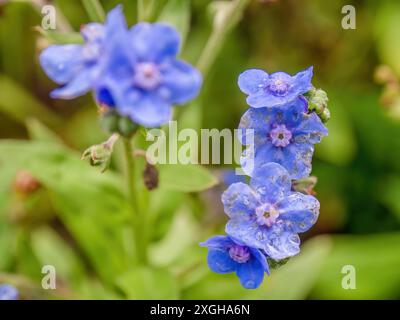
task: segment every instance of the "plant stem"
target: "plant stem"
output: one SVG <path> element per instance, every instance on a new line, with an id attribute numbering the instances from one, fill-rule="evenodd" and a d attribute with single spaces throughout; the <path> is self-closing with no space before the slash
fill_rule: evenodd
<path id="1" fill-rule="evenodd" d="M 230 4 L 225 4 L 227 8 L 221 9 L 217 14 L 221 15 L 214 18 L 214 25 L 213 30 L 201 54 L 197 64 L 197 68 L 202 72 L 204 78 L 205 78 L 221 49 L 226 38 L 229 33 L 237 24 L 240 20 L 244 11 L 248 4 L 249 4 L 250 0 L 233 0 Z"/>
<path id="2" fill-rule="evenodd" d="M 140 211 L 139 200 L 137 196 L 138 192 L 136 186 L 135 169 L 132 145 L 130 138 L 123 138 L 124 148 L 124 153 L 126 164 L 126 177 L 128 192 L 129 199 L 132 209 L 132 227 L 137 259 L 138 264 L 147 264 L 147 249 L 143 223 L 144 219 Z"/>

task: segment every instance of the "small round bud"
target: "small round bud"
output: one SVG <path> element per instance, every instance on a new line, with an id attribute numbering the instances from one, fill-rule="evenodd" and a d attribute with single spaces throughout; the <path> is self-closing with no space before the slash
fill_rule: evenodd
<path id="1" fill-rule="evenodd" d="M 39 189 L 41 185 L 40 184 L 38 180 L 31 175 L 28 171 L 23 170 L 18 172 L 15 178 L 14 183 L 14 189 L 19 193 L 25 195 L 31 194 L 32 193 Z"/>
<path id="2" fill-rule="evenodd" d="M 145 169 L 143 173 L 143 180 L 145 185 L 148 190 L 153 190 L 157 188 L 159 183 L 159 173 L 156 167 L 153 165 L 149 163 L 147 163 Z"/>

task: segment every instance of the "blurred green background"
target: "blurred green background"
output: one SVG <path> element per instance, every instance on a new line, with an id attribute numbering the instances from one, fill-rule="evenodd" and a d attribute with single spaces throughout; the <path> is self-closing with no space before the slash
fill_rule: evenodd
<path id="1" fill-rule="evenodd" d="M 400 2 L 388 0 L 375 1 L 319 0 L 252 0 L 249 4 L 241 20 L 221 44 L 221 50 L 206 76 L 201 96 L 183 111 L 180 125 L 195 128 L 236 128 L 241 116 L 246 109 L 245 98 L 236 85 L 238 73 L 254 66 L 272 72 L 282 70 L 292 74 L 314 65 L 314 85 L 328 91 L 332 118 L 328 124 L 329 135 L 316 149 L 312 174 L 318 177 L 316 192 L 321 204 L 320 218 L 315 227 L 305 235 L 301 254 L 273 272 L 259 289 L 252 291 L 243 290 L 234 276 L 213 274 L 206 267 L 206 251 L 196 244 L 217 232 L 222 232 L 226 220 L 218 198 L 224 187 L 220 185 L 203 192 L 184 193 L 178 188 L 168 186 L 154 190 L 148 216 L 153 225 L 149 236 L 151 266 L 135 267 L 129 264 L 131 248 L 127 226 L 127 210 L 117 170 L 111 170 L 103 175 L 78 158 L 84 149 L 107 139 L 97 120 L 97 111 L 90 95 L 71 101 L 51 100 L 48 95 L 55 86 L 43 73 L 38 63 L 38 54 L 49 42 L 35 28 L 41 24 L 40 1 L 0 1 L 0 175 L 0 283 L 12 283 L 20 289 L 24 298 L 73 298 L 82 299 L 101 298 L 230 299 L 400 299 L 400 102 Z M 194 0 L 160 0 L 163 4 L 153 17 L 176 24 L 185 37 L 182 56 L 195 65 L 209 36 L 218 31 L 213 28 L 213 13 L 222 4 L 218 1 Z M 53 1 L 75 31 L 90 20 L 80 1 Z M 41 290 L 42 265 L 55 265 L 57 270 L 57 290 Z M 102 1 L 106 12 L 121 2 L 129 23 L 135 23 L 136 0 Z M 342 7 L 347 4 L 355 5 L 357 17 L 356 30 L 341 29 Z M 352 264 L 356 271 L 356 290 L 342 289 L 342 268 Z M 116 155 L 112 168 L 119 169 L 120 163 Z M 209 169 L 218 177 L 220 168 L 215 166 Z"/>

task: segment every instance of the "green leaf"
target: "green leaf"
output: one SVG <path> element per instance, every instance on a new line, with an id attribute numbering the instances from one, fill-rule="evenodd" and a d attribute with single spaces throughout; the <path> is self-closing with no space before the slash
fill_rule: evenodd
<path id="1" fill-rule="evenodd" d="M 400 279 L 400 233 L 358 236 L 338 236 L 333 238 L 333 247 L 332 251 L 325 259 L 312 294 L 312 298 L 323 299 L 394 299 L 398 298 Z M 342 268 L 347 265 L 352 265 L 355 269 L 356 290 L 342 288 L 342 281 L 346 274 L 342 273 Z"/>
<path id="2" fill-rule="evenodd" d="M 124 195 L 121 191 L 122 182 L 120 177 L 112 173 L 100 174 L 81 160 L 79 155 L 59 145 L 38 141 L 31 142 L 3 140 L 0 144 L 0 171 L 15 170 L 15 167 L 27 170 L 49 190 L 52 202 L 60 218 L 76 240 L 99 275 L 106 281 L 113 282 L 115 275 L 124 271 L 125 267 L 123 240 L 120 230 L 127 218 L 129 207 Z M 108 259 L 103 259 L 106 251 Z"/>
<path id="3" fill-rule="evenodd" d="M 42 141 L 58 143 L 62 144 L 62 141 L 59 136 L 43 124 L 38 120 L 34 118 L 29 118 L 31 119 L 26 120 L 26 124 L 30 138 L 34 140 L 38 140 Z"/>
<path id="4" fill-rule="evenodd" d="M 205 190 L 212 187 L 218 183 L 217 178 L 212 175 L 208 170 L 199 165 L 188 165 L 176 164 L 174 165 L 170 164 L 165 165 L 161 165 L 158 167 L 160 175 L 160 188 L 164 188 L 169 190 L 173 190 L 187 192 L 197 192 Z"/>
<path id="5" fill-rule="evenodd" d="M 91 22 L 98 22 L 103 23 L 105 20 L 105 13 L 103 8 L 98 0 L 82 0 L 82 2 L 91 20 Z"/>
<path id="6" fill-rule="evenodd" d="M 83 38 L 81 34 L 77 32 L 61 32 L 44 30 L 41 28 L 36 29 L 52 44 L 57 44 L 61 45 L 66 44 L 83 44 L 84 42 Z"/>
<path id="7" fill-rule="evenodd" d="M 157 300 L 168 299 L 178 299 L 178 288 L 175 280 L 168 271 L 161 269 L 148 268 L 144 267 L 139 267 L 119 277 L 116 283 L 119 288 L 125 293 L 128 299 L 153 299 Z"/>

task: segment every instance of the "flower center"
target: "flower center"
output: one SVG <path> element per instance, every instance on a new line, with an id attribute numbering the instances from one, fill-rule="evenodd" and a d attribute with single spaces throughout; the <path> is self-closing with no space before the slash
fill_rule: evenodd
<path id="1" fill-rule="evenodd" d="M 267 86 L 268 89 L 273 95 L 278 96 L 285 96 L 289 90 L 290 88 L 290 84 L 289 80 L 286 75 L 280 74 L 274 74 L 276 75 L 271 75 L 271 78 Z"/>
<path id="2" fill-rule="evenodd" d="M 265 225 L 269 227 L 271 227 L 276 221 L 279 216 L 279 212 L 274 206 L 269 204 L 265 204 L 257 208 L 255 212 L 256 216 L 256 221 L 260 226 Z"/>
<path id="3" fill-rule="evenodd" d="M 248 248 L 249 247 L 244 246 L 237 245 L 233 246 L 229 249 L 229 254 L 231 258 L 235 261 L 239 263 L 243 263 L 247 262 L 250 258 L 250 252 Z"/>
<path id="4" fill-rule="evenodd" d="M 287 129 L 285 125 L 279 125 L 270 131 L 270 135 L 272 142 L 273 145 L 277 147 L 285 147 L 290 144 L 290 140 L 292 139 L 292 135 L 291 131 Z"/>
<path id="5" fill-rule="evenodd" d="M 161 76 L 160 72 L 158 68 L 155 64 L 151 63 L 140 63 L 136 65 L 134 79 L 135 85 L 143 89 L 150 90 L 155 88 L 160 84 L 161 80 Z"/>

